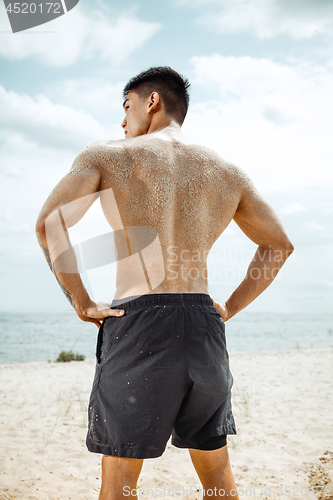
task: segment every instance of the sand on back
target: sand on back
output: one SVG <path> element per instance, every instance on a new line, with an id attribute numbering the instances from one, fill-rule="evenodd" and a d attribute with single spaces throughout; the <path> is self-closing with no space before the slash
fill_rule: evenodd
<path id="1" fill-rule="evenodd" d="M 213 150 L 191 142 L 178 130 L 167 127 L 161 131 L 133 138 L 116 141 L 102 141 L 89 146 L 88 160 L 98 166 L 101 177 L 100 187 L 101 205 L 106 218 L 117 235 L 115 243 L 118 256 L 117 269 L 117 287 L 115 299 L 146 293 L 208 293 L 207 268 L 207 256 L 214 243 L 223 232 L 233 218 L 241 196 L 243 176 L 239 169 L 224 160 Z M 88 166 L 81 163 L 73 166 L 72 171 L 82 170 Z"/>

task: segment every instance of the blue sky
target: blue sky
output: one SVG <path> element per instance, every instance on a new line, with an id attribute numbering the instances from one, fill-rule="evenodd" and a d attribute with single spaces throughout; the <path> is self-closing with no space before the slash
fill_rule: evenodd
<path id="1" fill-rule="evenodd" d="M 98 140 L 122 138 L 122 88 L 131 77 L 150 66 L 169 65 L 190 79 L 191 85 L 190 110 L 183 127 L 184 133 L 197 141 L 218 151 L 221 156 L 245 169 L 263 194 L 273 205 L 285 224 L 296 249 L 271 287 L 248 308 L 255 311 L 331 312 L 333 295 L 332 251 L 333 179 L 331 138 L 333 126 L 333 3 L 322 0 L 195 0 L 90 2 L 83 0 L 69 13 L 49 23 L 22 33 L 12 34 L 3 4 L 0 4 L 0 78 L 1 230 L 1 309 L 15 311 L 66 310 L 69 305 L 47 265 L 36 239 L 34 227 L 40 208 L 55 185 L 68 171 L 78 153 L 89 144 Z M 256 248 L 232 222 L 223 236 L 214 244 L 209 260 L 210 293 L 215 300 L 224 301 L 239 283 Z M 97 206 L 79 228 L 72 229 L 73 243 L 83 240 L 97 228 L 101 231 L 107 230 Z M 108 300 L 107 296 L 113 288 L 114 269 L 107 276 L 102 269 L 87 281 L 97 300 Z"/>

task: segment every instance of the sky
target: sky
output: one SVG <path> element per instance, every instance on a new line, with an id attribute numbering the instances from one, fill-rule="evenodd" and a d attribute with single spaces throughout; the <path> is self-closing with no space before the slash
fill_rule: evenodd
<path id="1" fill-rule="evenodd" d="M 71 307 L 48 267 L 35 235 L 35 225 L 40 209 L 53 188 L 68 171 L 79 152 L 94 141 L 122 139 L 122 89 L 130 78 L 151 66 L 169 65 L 190 80 L 190 108 L 183 126 L 184 134 L 199 143 L 209 147 L 247 172 L 263 195 L 274 207 L 286 227 L 295 249 L 273 284 L 249 306 L 248 310 L 263 312 L 332 313 L 333 293 L 332 257 L 333 253 L 333 178 L 331 137 L 333 128 L 333 2 L 326 0 L 184 0 L 93 1 L 80 0 L 79 4 L 66 14 L 44 25 L 18 33 L 12 33 L 3 3 L 0 4 L 0 232 L 1 311 L 30 312 L 66 311 Z M 256 248 L 232 221 L 224 234 L 215 242 L 208 260 L 209 293 L 216 301 L 225 301 L 242 280 Z M 82 221 L 69 231 L 73 244 L 109 230 L 98 204 L 94 204 Z M 114 267 L 83 276 L 83 280 L 94 299 L 107 301 L 115 288 Z"/>

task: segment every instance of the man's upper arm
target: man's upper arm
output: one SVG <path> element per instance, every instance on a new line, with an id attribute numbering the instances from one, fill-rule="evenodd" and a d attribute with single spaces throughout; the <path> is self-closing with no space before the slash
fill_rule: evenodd
<path id="1" fill-rule="evenodd" d="M 69 172 L 63 177 L 50 194 L 43 206 L 39 214 L 36 224 L 36 231 L 43 231 L 45 226 L 45 221 L 52 213 L 61 208 L 66 222 L 66 227 L 70 227 L 76 224 L 83 216 L 92 204 L 99 196 L 100 180 L 100 171 L 98 163 L 98 158 L 95 151 L 96 147 L 91 145 L 80 153 L 75 159 Z"/>
<path id="2" fill-rule="evenodd" d="M 292 250 L 292 245 L 285 228 L 281 220 L 273 208 L 260 194 L 249 177 L 240 170 L 241 176 L 241 196 L 239 204 L 234 216 L 234 220 L 243 232 L 255 243 L 265 248 L 273 246 L 286 248 Z"/>

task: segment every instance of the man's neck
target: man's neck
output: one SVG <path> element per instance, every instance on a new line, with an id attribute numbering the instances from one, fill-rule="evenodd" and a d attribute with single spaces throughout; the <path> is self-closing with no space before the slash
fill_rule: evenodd
<path id="1" fill-rule="evenodd" d="M 147 134 L 163 131 L 163 132 L 171 134 L 176 133 L 181 133 L 181 126 L 173 119 L 167 116 L 163 116 L 165 117 L 161 118 L 157 121 L 152 121 L 152 122 L 147 132 Z"/>

